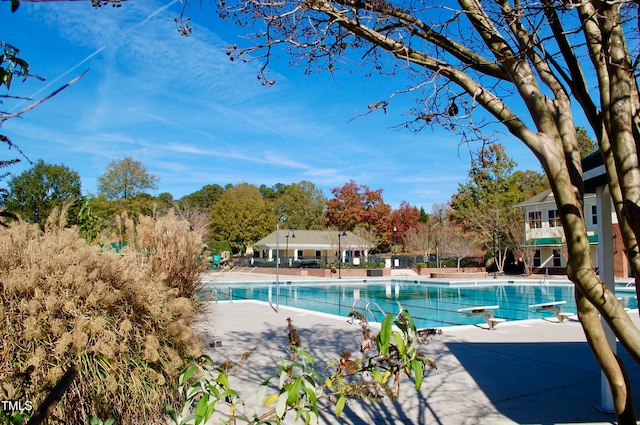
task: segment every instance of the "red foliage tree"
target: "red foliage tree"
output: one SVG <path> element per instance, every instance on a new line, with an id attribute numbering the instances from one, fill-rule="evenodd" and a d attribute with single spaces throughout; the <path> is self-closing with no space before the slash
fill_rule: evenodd
<path id="1" fill-rule="evenodd" d="M 391 231 L 396 226 L 396 243 L 401 244 L 403 253 L 405 250 L 405 234 L 409 229 L 417 227 L 421 216 L 420 210 L 416 207 L 411 205 L 406 201 L 402 201 L 398 209 L 391 211 L 391 223 L 390 221 Z"/>
<path id="2" fill-rule="evenodd" d="M 328 200 L 325 214 L 326 226 L 341 230 L 352 231 L 358 226 L 376 232 L 377 246 L 383 248 L 389 246 L 390 236 L 390 221 L 391 207 L 383 201 L 382 189 L 372 190 L 367 185 L 358 185 L 354 180 L 350 180 L 342 187 L 333 188 L 331 192 L 333 197 Z"/>

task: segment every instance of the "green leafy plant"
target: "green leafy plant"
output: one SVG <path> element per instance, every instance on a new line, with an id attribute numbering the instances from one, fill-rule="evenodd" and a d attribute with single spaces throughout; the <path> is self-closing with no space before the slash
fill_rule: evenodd
<path id="1" fill-rule="evenodd" d="M 25 423 L 30 419 L 31 415 L 26 411 L 10 411 L 0 410 L 0 423 L 7 425 L 21 425 Z"/>
<path id="2" fill-rule="evenodd" d="M 187 367 L 179 377 L 180 395 L 184 401 L 183 406 L 177 411 L 171 404 L 167 403 L 166 408 L 170 418 L 176 425 L 183 425 L 190 424 L 197 425 L 206 423 L 212 415 L 219 400 L 229 400 L 232 404 L 232 411 L 235 410 L 235 404 L 239 399 L 237 393 L 230 388 L 226 370 L 222 367 L 216 367 L 213 360 L 208 355 L 203 355 L 196 361 L 192 360 L 193 364 Z"/>
<path id="3" fill-rule="evenodd" d="M 252 424 L 280 424 L 289 413 L 295 413 L 295 420 L 303 420 L 308 425 L 313 418 L 319 419 L 320 400 L 328 398 L 337 418 L 341 415 L 348 399 L 363 399 L 380 401 L 386 397 L 395 399 L 400 395 L 401 374 L 414 378 L 416 391 L 421 388 L 426 371 L 437 366 L 420 352 L 419 347 L 427 343 L 429 336 L 442 333 L 436 329 L 417 330 L 409 312 L 403 309 L 399 315 L 388 314 L 381 324 L 380 333 L 375 337 L 371 335 L 368 323 L 361 321 L 362 337 L 360 344 L 361 359 L 353 359 L 348 351 L 332 362 L 322 371 L 317 370 L 314 356 L 302 347 L 297 331 L 289 317 L 289 357 L 281 360 L 276 374 L 263 381 L 257 390 L 258 402 L 269 408 L 266 412 L 248 417 L 235 414 L 236 406 L 242 403 L 237 392 L 229 386 L 229 361 L 217 367 L 209 356 L 203 356 L 188 367 L 180 377 L 182 406 L 178 411 L 167 403 L 167 412 L 175 425 L 205 424 L 214 414 L 217 404 L 223 399 L 229 406 L 228 423 L 246 422 Z M 274 384 L 278 391 L 267 394 Z M 244 361 L 252 353 L 248 353 L 243 357 Z"/>
<path id="4" fill-rule="evenodd" d="M 5 85 L 7 89 L 9 89 L 14 76 L 18 76 L 26 80 L 29 74 L 29 66 L 26 61 L 18 57 L 19 51 L 16 47 L 1 41 L 0 42 L 0 86 Z"/>
<path id="5" fill-rule="evenodd" d="M 89 420 L 89 424 L 92 425 L 113 425 L 115 422 L 115 418 L 111 417 L 106 420 L 102 420 L 101 418 L 97 417 L 91 417 Z"/>

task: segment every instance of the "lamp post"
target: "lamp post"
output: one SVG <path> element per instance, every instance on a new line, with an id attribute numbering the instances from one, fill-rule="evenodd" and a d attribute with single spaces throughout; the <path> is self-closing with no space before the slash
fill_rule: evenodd
<path id="1" fill-rule="evenodd" d="M 289 240 L 290 235 L 292 237 L 290 238 L 295 238 L 295 233 L 292 231 L 287 231 L 287 233 L 285 237 L 286 239 L 286 249 L 285 254 L 288 268 L 289 267 L 291 266 L 291 262 L 289 256 L 288 248 Z"/>
<path id="2" fill-rule="evenodd" d="M 276 232 L 276 280 L 275 284 L 276 288 L 276 305 L 275 307 L 270 303 L 271 306 L 277 314 L 279 311 L 279 286 L 280 282 L 279 275 L 279 264 L 280 260 L 279 249 L 279 243 L 280 223 L 285 220 L 285 216 L 280 216 L 280 217 L 277 223 Z"/>
<path id="3" fill-rule="evenodd" d="M 497 277 L 497 273 L 498 265 L 497 261 L 498 261 L 497 249 L 497 245 L 496 241 L 497 237 L 496 235 L 496 231 L 494 228 L 493 233 L 493 238 L 494 268 L 494 279 L 498 278 Z"/>
<path id="4" fill-rule="evenodd" d="M 436 256 L 437 268 L 440 268 L 439 256 L 438 243 L 438 236 L 436 233 Z M 441 207 L 438 211 L 438 214 L 439 220 L 438 222 L 439 224 L 442 231 L 442 213 L 443 211 Z"/>
<path id="5" fill-rule="evenodd" d="M 341 237 L 346 236 L 347 236 L 346 232 L 344 231 L 342 231 L 338 233 L 339 248 L 338 251 L 338 265 L 339 275 L 339 279 L 341 279 L 341 264 L 342 260 L 341 243 Z"/>
<path id="6" fill-rule="evenodd" d="M 394 258 L 397 253 L 396 248 L 396 242 L 397 228 L 395 225 L 393 228 L 393 246 L 392 265 L 392 269 L 395 269 L 395 258 Z"/>

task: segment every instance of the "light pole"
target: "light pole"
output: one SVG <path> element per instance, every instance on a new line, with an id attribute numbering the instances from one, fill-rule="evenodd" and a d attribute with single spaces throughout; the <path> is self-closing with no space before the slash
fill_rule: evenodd
<path id="1" fill-rule="evenodd" d="M 280 222 L 284 221 L 285 217 L 281 215 L 277 223 L 276 232 L 276 280 L 275 284 L 276 288 L 276 305 L 275 307 L 270 303 L 271 306 L 277 314 L 279 311 L 279 283 L 280 285 L 279 276 L 279 264 L 280 260 L 279 249 L 279 244 Z"/>
<path id="2" fill-rule="evenodd" d="M 289 267 L 291 266 L 291 262 L 289 256 L 288 250 L 289 238 L 291 235 L 291 238 L 295 238 L 295 233 L 292 231 L 287 231 L 286 238 L 286 249 L 285 254 L 288 268 Z"/>
<path id="3" fill-rule="evenodd" d="M 393 228 L 393 246 L 392 265 L 392 269 L 395 269 L 395 258 L 394 258 L 397 252 L 396 249 L 396 242 L 397 228 L 395 225 Z"/>
<path id="4" fill-rule="evenodd" d="M 339 244 L 338 255 L 338 265 L 339 275 L 339 279 L 341 279 L 341 264 L 342 260 L 341 243 L 341 237 L 346 236 L 347 236 L 346 232 L 345 231 L 341 231 L 338 235 Z"/>
<path id="5" fill-rule="evenodd" d="M 440 268 L 439 256 L 438 243 L 438 236 L 436 233 L 436 256 L 437 268 Z M 440 226 L 441 230 L 442 228 L 442 209 L 441 207 L 438 211 L 439 220 L 438 222 Z"/>
<path id="6" fill-rule="evenodd" d="M 498 258 L 497 253 L 497 245 L 496 241 L 497 237 L 496 235 L 496 231 L 494 228 L 493 233 L 493 239 L 494 267 L 494 279 L 498 278 L 497 277 L 497 272 L 498 266 L 497 262 Z"/>

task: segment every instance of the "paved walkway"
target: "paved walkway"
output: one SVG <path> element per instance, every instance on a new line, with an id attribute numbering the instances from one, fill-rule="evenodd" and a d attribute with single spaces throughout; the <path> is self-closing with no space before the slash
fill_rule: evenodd
<path id="1" fill-rule="evenodd" d="M 555 319 L 501 323 L 494 331 L 488 331 L 484 325 L 444 328 L 442 335 L 433 337 L 431 343 L 424 347 L 425 354 L 437 362 L 438 369 L 428 372 L 419 394 L 407 379 L 403 384 L 399 400 L 377 403 L 349 401 L 343 415 L 338 420 L 330 412 L 321 414 L 320 424 L 427 424 L 450 425 L 555 424 L 610 424 L 615 420 L 612 414 L 602 413 L 594 407 L 600 404 L 600 371 L 586 343 L 580 324 L 572 319 L 559 324 Z M 246 351 L 256 349 L 242 367 L 232 373 L 232 385 L 246 402 L 245 414 L 255 410 L 255 393 L 261 381 L 276 371 L 279 359 L 286 356 L 287 336 L 287 317 L 291 317 L 299 333 L 303 345 L 319 359 L 319 370 L 347 349 L 358 354 L 360 327 L 348 323 L 346 318 L 281 307 L 277 314 L 268 304 L 256 302 L 210 302 L 210 313 L 200 325 L 200 332 L 208 339 L 220 339 L 223 346 L 208 350 L 216 361 L 230 360 L 236 363 Z M 636 406 L 640 407 L 640 369 L 620 347 L 618 352 L 629 368 L 635 390 Z"/>

